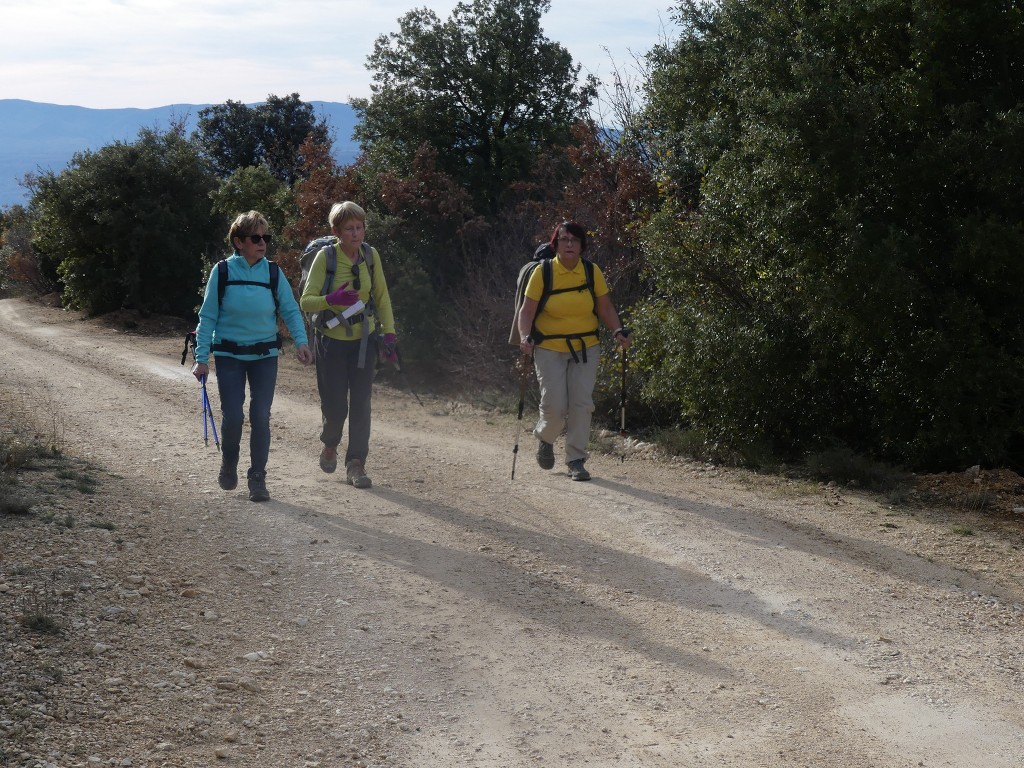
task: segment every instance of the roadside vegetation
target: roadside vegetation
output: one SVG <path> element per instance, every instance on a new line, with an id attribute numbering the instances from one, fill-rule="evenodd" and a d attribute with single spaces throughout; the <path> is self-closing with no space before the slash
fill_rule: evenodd
<path id="1" fill-rule="evenodd" d="M 550 0 L 475 0 L 457 5 L 446 20 L 423 8 L 403 15 L 397 32 L 379 37 L 368 59 L 375 94 L 355 102 L 362 155 L 351 166 L 337 167 L 330 154 L 331 130 L 297 94 L 274 96 L 255 106 L 231 101 L 205 109 L 193 136 L 174 125 L 77 156 L 66 169 L 30 179 L 31 202 L 0 213 L 0 279 L 4 290 L 59 294 L 62 303 L 94 314 L 125 308 L 191 317 L 211 262 L 225 253 L 226 222 L 240 210 L 256 208 L 268 215 L 279 241 L 275 256 L 295 284 L 303 244 L 324 232 L 330 204 L 352 198 L 368 209 L 369 236 L 387 266 L 408 373 L 419 387 L 516 400 L 515 349 L 506 344 L 517 269 L 560 220 L 577 219 L 593 233 L 592 251 L 637 342 L 629 362 L 627 425 L 631 435 L 704 460 L 768 470 L 800 465 L 807 475 L 899 493 L 906 472 L 1024 466 L 1024 413 L 1018 394 L 1024 367 L 1024 260 L 1023 140 L 1024 19 L 1012 3 L 889 2 L 819 6 L 768 0 L 672 3 L 673 26 L 663 42 L 598 82 L 539 26 Z M 597 391 L 597 421 L 616 428 L 621 414 L 621 360 L 608 347 Z"/>
<path id="2" fill-rule="evenodd" d="M 53 512 L 51 501 L 93 495 L 101 485 L 100 472 L 88 463 L 66 453 L 63 416 L 59 406 L 47 398 L 31 400 L 10 392 L 0 393 L 0 528 L 28 526 L 48 530 L 51 538 L 58 539 L 62 532 L 71 531 L 80 521 L 72 511 Z M 23 552 L 8 549 L 0 543 L 0 584 L 14 582 L 22 585 L 22 590 L 14 600 L 15 620 L 25 631 L 59 636 L 65 629 L 61 616 L 61 593 L 65 588 L 51 571 L 34 567 Z M 89 526 L 112 531 L 117 527 L 103 517 L 102 511 L 94 511 L 87 522 Z"/>

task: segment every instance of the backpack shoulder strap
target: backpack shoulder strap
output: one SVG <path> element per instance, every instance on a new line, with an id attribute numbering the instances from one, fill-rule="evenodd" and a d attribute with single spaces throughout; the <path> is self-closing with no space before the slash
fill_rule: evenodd
<path id="1" fill-rule="evenodd" d="M 228 281 L 228 266 L 226 260 L 221 260 L 217 262 L 218 284 L 218 307 L 222 304 Z"/>
<path id="2" fill-rule="evenodd" d="M 280 267 L 276 262 L 268 259 L 269 273 L 269 285 L 275 304 L 276 313 L 280 315 L 280 303 L 278 295 L 278 287 L 280 276 Z"/>
<path id="3" fill-rule="evenodd" d="M 337 244 L 332 243 L 326 246 L 326 251 L 325 280 L 321 291 L 321 295 L 325 295 L 330 292 L 337 269 Z"/>
<path id="4" fill-rule="evenodd" d="M 268 288 L 271 292 L 274 300 L 276 312 L 280 313 L 280 305 L 277 290 L 280 277 L 280 266 L 275 262 L 268 259 L 269 275 L 269 283 L 260 283 L 251 281 L 239 280 L 233 281 L 229 279 L 227 260 L 220 260 L 216 265 L 218 276 L 218 308 L 222 304 L 227 285 L 258 285 Z"/>
<path id="5" fill-rule="evenodd" d="M 363 253 L 363 258 L 367 265 L 372 287 L 374 276 L 375 260 L 373 256 L 373 249 L 369 244 L 364 242 L 362 245 Z"/>
<path id="6" fill-rule="evenodd" d="M 595 284 L 595 267 L 593 262 L 587 259 L 583 259 L 584 268 L 586 280 L 586 284 L 591 294 L 594 305 L 594 314 L 597 315 L 597 300 Z"/>
<path id="7" fill-rule="evenodd" d="M 540 265 L 542 276 L 542 291 L 535 314 L 535 317 L 540 315 L 552 291 L 553 281 L 553 260 L 549 258 L 545 258 L 540 261 Z"/>
<path id="8" fill-rule="evenodd" d="M 367 303 L 367 309 L 370 314 L 376 314 L 376 309 L 373 291 L 375 262 L 373 254 L 373 249 L 368 243 L 363 242 L 361 247 L 362 251 L 363 259 L 367 265 L 367 268 L 370 280 L 369 293 L 369 299 Z"/>

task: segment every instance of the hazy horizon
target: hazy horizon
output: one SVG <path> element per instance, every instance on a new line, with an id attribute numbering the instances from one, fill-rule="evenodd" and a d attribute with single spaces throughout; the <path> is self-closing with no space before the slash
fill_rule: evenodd
<path id="1" fill-rule="evenodd" d="M 53 0 L 47 3 L 8 4 L 4 10 L 4 46 L 0 54 L 0 97 L 92 109 L 145 109 L 187 103 L 218 104 L 229 100 L 255 104 L 271 94 L 299 93 L 303 100 L 348 103 L 352 97 L 370 97 L 371 76 L 364 66 L 378 36 L 397 32 L 399 17 L 424 4 L 406 0 L 384 0 L 368 5 L 351 0 L 273 0 L 247 7 L 240 17 L 237 4 L 216 0 L 183 0 L 172 5 L 123 3 L 116 0 Z M 546 37 L 563 45 L 586 73 L 608 78 L 616 66 L 622 69 L 660 43 L 672 21 L 669 0 L 640 0 L 627 4 L 596 0 L 553 0 L 541 23 Z M 457 0 L 437 0 L 429 4 L 439 18 L 447 20 Z M 354 32 L 343 22 L 357 18 Z M 237 27 L 246 30 L 239 38 L 230 32 Z M 337 35 L 322 33 L 336 26 Z"/>

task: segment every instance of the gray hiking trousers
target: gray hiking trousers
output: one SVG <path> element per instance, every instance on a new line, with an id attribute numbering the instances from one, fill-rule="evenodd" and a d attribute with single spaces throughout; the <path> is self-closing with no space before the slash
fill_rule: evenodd
<path id="1" fill-rule="evenodd" d="M 358 368 L 361 339 L 339 340 L 317 334 L 316 366 L 317 382 L 322 414 L 322 428 L 320 439 L 326 446 L 337 449 L 341 441 L 345 420 L 349 422 L 348 445 L 344 457 L 345 464 L 356 458 L 365 464 L 367 458 L 371 427 L 371 394 L 377 356 L 375 333 L 369 337 L 364 368 Z"/>

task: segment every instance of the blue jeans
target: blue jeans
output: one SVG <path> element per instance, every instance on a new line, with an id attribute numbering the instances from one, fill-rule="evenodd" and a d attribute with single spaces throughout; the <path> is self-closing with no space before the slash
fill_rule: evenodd
<path id="1" fill-rule="evenodd" d="M 270 416 L 278 368 L 278 358 L 274 356 L 248 361 L 224 355 L 215 355 L 215 367 L 221 404 L 222 418 L 221 434 L 223 462 L 231 467 L 238 464 L 244 416 L 245 386 L 248 380 L 250 394 L 249 412 L 250 430 L 250 472 L 265 472 L 270 446 Z"/>

